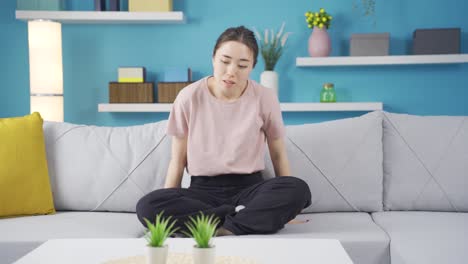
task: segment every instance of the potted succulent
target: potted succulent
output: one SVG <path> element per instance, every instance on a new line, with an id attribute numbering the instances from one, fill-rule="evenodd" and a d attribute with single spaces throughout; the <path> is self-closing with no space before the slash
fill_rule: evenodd
<path id="1" fill-rule="evenodd" d="M 144 220 L 147 224 L 148 230 L 145 236 L 148 243 L 146 250 L 146 264 L 165 264 L 167 260 L 168 252 L 168 245 L 164 243 L 166 239 L 179 229 L 174 226 L 177 220 L 170 222 L 171 216 L 163 219 L 163 211 L 156 216 L 155 223 L 151 223 L 148 219 L 144 218 Z"/>
<path id="2" fill-rule="evenodd" d="M 193 258 L 194 264 L 215 264 L 215 246 L 210 243 L 212 237 L 216 235 L 216 228 L 220 221 L 215 215 L 207 216 L 200 212 L 195 218 L 189 217 L 190 221 L 185 223 L 185 224 L 190 232 L 181 231 L 186 235 L 195 239 L 196 244 L 193 249 Z"/>

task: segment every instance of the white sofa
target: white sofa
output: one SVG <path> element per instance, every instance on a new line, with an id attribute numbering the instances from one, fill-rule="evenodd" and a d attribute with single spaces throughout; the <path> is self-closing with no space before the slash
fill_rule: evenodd
<path id="1" fill-rule="evenodd" d="M 354 262 L 363 264 L 460 263 L 468 263 L 468 191 L 468 117 L 442 116 L 417 116 L 376 111 L 357 117 L 306 125 L 288 126 L 286 143 L 293 175 L 302 178 L 309 184 L 312 194 L 312 205 L 304 210 L 298 219 L 309 219 L 308 223 L 289 225 L 271 237 L 338 238 Z M 0 263 L 11 263 L 48 239 L 57 238 L 129 238 L 142 237 L 144 230 L 134 214 L 136 203 L 140 197 L 152 190 L 162 187 L 170 156 L 170 139 L 164 135 L 166 121 L 130 127 L 102 127 L 46 122 L 44 126 L 49 173 L 57 214 L 0 219 Z M 273 177 L 273 170 L 267 154 L 267 167 L 264 172 L 264 178 Z M 183 186 L 188 186 L 189 175 L 184 175 Z"/>

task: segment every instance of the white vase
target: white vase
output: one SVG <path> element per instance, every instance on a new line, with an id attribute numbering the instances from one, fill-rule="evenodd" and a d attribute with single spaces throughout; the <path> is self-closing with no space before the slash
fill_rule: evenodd
<path id="1" fill-rule="evenodd" d="M 147 246 L 146 249 L 146 263 L 149 264 L 164 264 L 167 262 L 168 250 L 168 245 L 164 245 L 163 247 L 155 247 Z"/>
<path id="2" fill-rule="evenodd" d="M 193 251 L 193 263 L 196 264 L 215 264 L 215 246 L 213 246 L 209 248 L 200 248 L 196 246 L 194 246 Z"/>
<path id="3" fill-rule="evenodd" d="M 265 87 L 273 89 L 276 95 L 278 95 L 278 73 L 274 71 L 263 71 L 260 76 L 260 81 L 261 85 L 265 86 Z"/>

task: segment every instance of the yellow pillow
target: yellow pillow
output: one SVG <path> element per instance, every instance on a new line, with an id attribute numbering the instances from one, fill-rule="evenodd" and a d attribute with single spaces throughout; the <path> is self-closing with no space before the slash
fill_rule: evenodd
<path id="1" fill-rule="evenodd" d="M 23 117 L 7 118 L 0 119 L 0 217 L 9 216 L 29 215 L 48 214 L 55 213 L 52 194 L 49 180 L 43 131 L 43 121 L 39 113 L 35 113 Z"/>

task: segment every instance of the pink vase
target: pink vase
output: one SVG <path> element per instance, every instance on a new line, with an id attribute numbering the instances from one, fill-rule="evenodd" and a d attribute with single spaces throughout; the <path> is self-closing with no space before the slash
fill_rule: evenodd
<path id="1" fill-rule="evenodd" d="M 331 51 L 331 43 L 329 35 L 325 27 L 321 29 L 317 27 L 314 27 L 312 32 L 308 40 L 308 51 L 310 56 L 315 57 L 325 57 L 329 55 Z"/>

